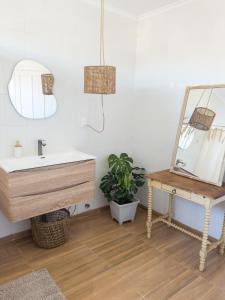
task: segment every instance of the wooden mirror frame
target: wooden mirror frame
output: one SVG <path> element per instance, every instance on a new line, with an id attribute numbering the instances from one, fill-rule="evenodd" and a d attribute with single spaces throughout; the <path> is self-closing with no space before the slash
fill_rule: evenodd
<path id="1" fill-rule="evenodd" d="M 174 173 L 178 175 L 190 178 L 199 181 L 209 183 L 213 185 L 220 186 L 222 186 L 223 182 L 223 179 L 225 171 L 225 162 L 221 167 L 219 182 L 217 185 L 215 182 L 212 182 L 190 175 L 174 170 L 178 148 L 178 146 L 180 138 L 182 126 L 185 115 L 187 105 L 189 97 L 190 91 L 194 89 L 207 89 L 224 88 L 225 90 L 225 84 L 215 84 L 213 85 L 200 85 L 188 86 L 186 87 L 184 99 L 180 115 L 180 118 L 176 136 L 176 139 L 171 162 L 170 172 Z M 225 161 L 225 152 L 224 155 L 224 160 L 222 161 Z"/>

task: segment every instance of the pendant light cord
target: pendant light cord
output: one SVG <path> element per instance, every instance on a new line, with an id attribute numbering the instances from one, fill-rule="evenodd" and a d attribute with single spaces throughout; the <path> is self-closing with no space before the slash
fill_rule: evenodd
<path id="1" fill-rule="evenodd" d="M 104 39 L 104 0 L 101 0 L 100 15 L 100 66 L 104 66 L 105 64 L 105 58 Z M 99 130 L 88 124 L 86 126 L 90 128 L 96 132 L 97 133 L 102 133 L 105 129 L 105 122 L 104 103 L 104 95 L 102 94 L 100 95 L 101 99 L 101 103 L 102 117 L 102 128 L 100 129 Z"/>
<path id="2" fill-rule="evenodd" d="M 104 0 L 101 0 L 100 17 L 100 66 L 105 65 L 105 57 L 104 40 Z"/>
<path id="3" fill-rule="evenodd" d="M 103 93 L 101 96 L 101 101 L 102 117 L 102 128 L 100 129 L 99 130 L 88 124 L 86 126 L 90 128 L 96 132 L 98 133 L 102 133 L 104 131 L 105 127 L 105 119 L 104 106 L 104 102 Z"/>
<path id="4" fill-rule="evenodd" d="M 203 90 L 203 92 L 201 94 L 199 101 L 197 103 L 196 107 L 198 107 L 199 106 L 202 99 L 205 94 L 206 90 L 207 89 Z M 208 100 L 206 106 L 206 108 L 208 108 L 211 98 L 213 91 L 213 87 L 210 92 Z"/>
<path id="5" fill-rule="evenodd" d="M 198 107 L 199 106 L 202 99 L 206 91 L 205 89 L 204 89 L 201 94 L 199 101 L 197 103 L 196 107 Z"/>
<path id="6" fill-rule="evenodd" d="M 207 108 L 208 108 L 211 98 L 213 92 L 213 88 L 212 88 L 210 93 L 206 107 Z"/>

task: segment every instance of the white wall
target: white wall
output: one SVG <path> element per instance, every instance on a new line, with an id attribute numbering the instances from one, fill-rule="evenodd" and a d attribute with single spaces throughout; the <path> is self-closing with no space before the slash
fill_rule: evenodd
<path id="1" fill-rule="evenodd" d="M 9 0 L 1 1 L 0 20 L 0 151 L 0 158 L 11 156 L 13 145 L 18 138 L 24 146 L 24 155 L 33 155 L 37 151 L 37 138 L 43 138 L 47 140 L 47 153 L 65 151 L 75 148 L 88 152 L 97 156 L 97 173 L 98 177 L 104 173 L 106 155 L 112 152 L 129 151 L 129 124 L 131 113 L 130 109 L 133 97 L 133 79 L 135 63 L 136 31 L 136 22 L 129 18 L 106 12 L 105 24 L 106 28 L 106 59 L 108 63 L 117 66 L 117 94 L 105 98 L 106 129 L 104 133 L 99 135 L 86 128 L 81 128 L 81 119 L 87 116 L 90 107 L 89 116 L 93 123 L 100 118 L 98 114 L 99 100 L 97 96 L 83 94 L 83 65 L 99 64 L 98 43 L 98 25 L 99 11 L 97 7 L 88 4 L 80 0 L 69 0 L 65 1 L 59 0 Z M 7 85 L 15 64 L 22 59 L 32 59 L 41 63 L 51 70 L 55 78 L 54 89 L 58 104 L 57 114 L 50 119 L 39 121 L 26 120 L 19 116 L 12 107 L 8 96 Z M 30 222 L 23 222 L 11 225 L 1 213 L 0 215 L 0 237 L 28 228 Z M 96 199 L 91 204 L 91 209 L 104 204 L 103 196 L 99 192 Z M 84 204 L 77 207 L 77 212 L 83 211 Z"/>
<path id="2" fill-rule="evenodd" d="M 136 146 L 135 156 L 141 164 L 146 166 L 149 172 L 161 170 L 169 167 L 183 98 L 185 86 L 194 84 L 225 83 L 225 43 L 223 37 L 225 33 L 225 20 L 224 16 L 225 6 L 224 0 L 192 0 L 181 6 L 169 10 L 161 14 L 153 15 L 139 21 L 137 48 L 136 91 L 135 119 L 134 123 L 138 124 L 136 132 Z M 203 211 L 201 207 L 177 199 L 175 207 L 175 218 L 197 229 L 202 229 Z M 223 210 L 219 207 L 214 209 L 210 234 L 216 237 L 220 235 L 220 227 L 222 222 Z M 164 200 L 165 196 L 157 193 L 154 206 L 159 211 L 165 211 L 166 207 Z M 142 193 L 142 202 L 146 204 L 146 194 Z"/>
<path id="3" fill-rule="evenodd" d="M 109 64 L 117 65 L 117 94 L 105 97 L 106 131 L 100 135 L 80 126 L 81 119 L 88 114 L 94 125 L 98 125 L 99 101 L 98 96 L 82 94 L 83 82 L 83 66 L 98 63 L 98 44 L 95 40 L 99 30 L 96 21 L 98 17 L 98 9 L 80 0 L 38 0 L 10 0 L 1 2 L 0 22 L 0 158 L 12 155 L 12 146 L 19 138 L 25 147 L 25 155 L 35 154 L 37 138 L 45 138 L 48 143 L 48 152 L 65 151 L 75 147 L 81 150 L 95 154 L 98 158 L 97 163 L 97 176 L 98 182 L 106 167 L 105 157 L 112 152 L 128 151 L 140 166 L 145 166 L 149 172 L 169 168 L 184 92 L 185 85 L 204 83 L 225 83 L 225 43 L 223 39 L 225 32 L 225 21 L 224 16 L 225 4 L 223 0 L 192 0 L 181 6 L 139 21 L 136 46 L 136 22 L 126 17 L 106 12 L 106 52 Z M 28 121 L 18 116 L 11 105 L 7 94 L 7 84 L 14 66 L 19 60 L 27 58 L 39 61 L 51 70 L 55 77 L 55 92 L 58 102 L 58 110 L 55 116 L 45 121 Z M 179 200 L 176 204 L 175 218 L 200 230 L 204 211 L 198 206 Z M 27 228 L 30 223 L 9 224 L 4 216 L 0 215 L 0 237 Z M 213 212 L 213 226 L 210 233 L 218 238 L 223 213 L 222 209 L 216 208 Z M 166 210 L 166 194 L 155 192 L 154 208 L 161 212 Z M 96 200 L 92 202 L 92 208 L 104 205 L 104 201 L 99 190 Z M 135 51 L 137 51 L 136 60 L 136 91 L 134 96 L 134 91 Z M 142 202 L 146 204 L 146 188 L 140 195 Z M 76 211 L 83 212 L 83 204 Z"/>

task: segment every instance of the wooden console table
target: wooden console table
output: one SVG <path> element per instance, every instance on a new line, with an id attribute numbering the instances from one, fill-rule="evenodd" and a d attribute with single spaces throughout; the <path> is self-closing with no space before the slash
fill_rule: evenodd
<path id="1" fill-rule="evenodd" d="M 148 201 L 148 214 L 146 226 L 147 226 L 147 237 L 151 239 L 151 231 L 152 225 L 158 222 L 162 222 L 188 235 L 201 241 L 201 248 L 199 253 L 200 261 L 199 270 L 204 271 L 206 262 L 207 254 L 212 250 L 219 247 L 219 253 L 223 256 L 225 248 L 225 218 L 221 237 L 218 241 L 214 242 L 209 241 L 208 235 L 211 211 L 212 207 L 224 201 L 225 201 L 225 182 L 221 188 L 213 185 L 201 182 L 191 179 L 169 172 L 169 170 L 162 171 L 146 175 L 148 183 L 149 194 Z M 187 200 L 198 204 L 204 206 L 205 210 L 203 233 L 202 237 L 196 234 L 175 224 L 172 222 L 173 206 L 173 202 L 174 196 L 178 196 Z M 168 213 L 162 216 L 152 220 L 152 210 L 153 192 L 153 188 L 156 188 L 169 194 L 169 204 Z"/>

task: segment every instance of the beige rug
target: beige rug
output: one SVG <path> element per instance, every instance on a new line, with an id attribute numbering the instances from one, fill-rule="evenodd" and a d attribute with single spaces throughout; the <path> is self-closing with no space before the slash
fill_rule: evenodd
<path id="1" fill-rule="evenodd" d="M 0 286 L 0 300 L 11 300 L 64 300 L 66 299 L 46 269 L 40 270 L 21 277 L 15 280 L 9 282 Z"/>

